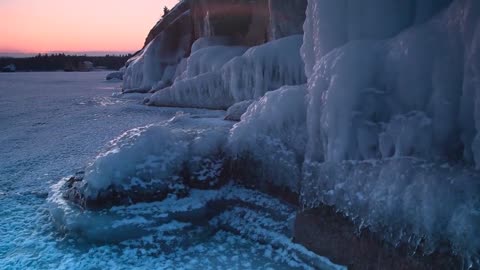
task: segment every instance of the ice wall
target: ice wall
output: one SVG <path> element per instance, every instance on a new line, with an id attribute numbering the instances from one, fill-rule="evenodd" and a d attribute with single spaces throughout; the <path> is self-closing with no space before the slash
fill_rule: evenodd
<path id="1" fill-rule="evenodd" d="M 405 155 L 412 155 L 445 160 L 464 159 L 471 163 L 470 153 L 476 151 L 468 138 L 473 138 L 474 121 L 467 123 L 469 118 L 475 119 L 474 105 L 467 103 L 476 101 L 475 89 L 466 101 L 464 91 L 471 87 L 477 89 L 478 85 L 463 84 L 476 79 L 474 74 L 463 74 L 464 68 L 474 70 L 471 65 L 477 65 L 477 61 L 472 59 L 471 47 L 475 45 L 475 27 L 471 33 L 464 30 L 464 25 L 475 25 L 478 20 L 478 11 L 471 11 L 463 18 L 457 15 L 466 9 L 470 2 L 456 1 L 449 9 L 425 24 L 412 27 L 393 38 L 385 41 L 370 40 L 352 41 L 327 53 L 318 54 L 308 46 L 314 43 L 314 48 L 321 48 L 324 42 L 322 32 L 307 30 L 303 52 L 309 78 L 309 91 L 312 98 L 309 105 L 309 115 L 316 116 L 309 118 L 309 135 L 312 144 L 310 156 L 317 160 L 338 161 L 346 159 L 364 159 Z M 305 23 L 309 29 L 309 21 L 316 18 L 315 15 Z M 314 37 L 308 41 L 309 33 Z M 427 146 L 428 150 L 418 149 Z M 464 123 L 458 124 L 460 118 Z"/>
<path id="2" fill-rule="evenodd" d="M 439 1 L 337 1 L 309 0 L 302 53 L 308 80 L 309 102 L 307 112 L 308 141 L 301 185 L 304 203 L 312 207 L 321 204 L 333 205 L 362 226 L 366 226 L 395 243 L 408 242 L 428 253 L 440 248 L 450 248 L 465 258 L 467 267 L 478 267 L 479 249 L 475 228 L 479 226 L 478 199 L 480 176 L 474 169 L 479 167 L 479 71 L 480 2 L 473 0 Z"/>
<path id="3" fill-rule="evenodd" d="M 320 0 L 316 1 L 309 1 L 306 13 L 307 17 L 304 26 L 305 36 L 303 49 L 303 53 L 311 57 L 303 59 L 305 60 L 307 76 L 310 76 L 316 62 L 333 49 L 353 40 L 377 39 L 390 38 L 410 26 L 422 23 L 428 20 L 440 10 L 449 4 L 452 0 L 408 0 L 404 1 L 392 0 L 369 0 L 365 1 L 343 0 L 335 1 Z"/>

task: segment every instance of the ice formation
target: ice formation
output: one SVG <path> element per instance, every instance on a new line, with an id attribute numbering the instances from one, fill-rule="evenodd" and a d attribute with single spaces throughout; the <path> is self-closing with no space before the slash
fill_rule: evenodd
<path id="1" fill-rule="evenodd" d="M 156 37 L 139 53 L 127 62 L 125 71 L 123 89 L 129 91 L 146 92 L 150 91 L 152 87 L 162 81 L 166 81 L 171 80 L 174 74 L 172 70 L 174 71 L 178 62 L 188 53 L 180 46 L 175 50 L 172 51 L 169 46 L 172 38 L 171 35 L 162 32 Z M 187 43 L 187 41 L 181 41 L 179 42 Z"/>
<path id="2" fill-rule="evenodd" d="M 412 27 L 391 39 L 383 41 L 370 40 L 352 41 L 327 53 L 316 48 L 328 48 L 321 43 L 327 42 L 321 33 L 310 28 L 321 14 L 314 11 L 316 1 L 311 2 L 306 26 L 305 45 L 303 50 L 309 82 L 310 97 L 308 128 L 311 152 L 306 155 L 315 160 L 336 161 L 352 159 L 365 159 L 396 156 L 413 156 L 450 161 L 463 159 L 467 162 L 473 162 L 472 153 L 479 151 L 472 143 L 475 133 L 475 123 L 478 119 L 474 104 L 478 98 L 475 93 L 477 88 L 478 53 L 476 53 L 479 12 L 473 1 L 455 1 L 447 10 L 426 23 Z M 472 25 L 471 29 L 466 29 L 465 25 Z"/>
<path id="3" fill-rule="evenodd" d="M 196 107 L 202 108 L 221 109 L 227 108 L 231 104 L 233 99 L 225 87 L 221 78 L 220 71 L 224 64 L 236 56 L 242 55 L 246 51 L 246 47 L 236 46 L 226 46 L 229 42 L 227 38 L 202 38 L 193 43 L 192 48 L 192 54 L 187 58 L 181 61 L 174 74 L 174 82 L 172 86 L 163 89 L 164 83 L 159 87 L 154 95 L 148 101 L 148 105 L 165 106 Z"/>
<path id="4" fill-rule="evenodd" d="M 303 71 L 304 67 L 299 50 L 302 44 L 302 35 L 294 35 L 269 42 L 263 45 L 252 47 L 241 57 L 235 58 L 224 66 L 222 73 L 225 84 L 237 102 L 250 99 L 254 99 L 262 97 L 268 91 L 274 90 L 286 85 L 297 85 L 305 83 L 306 79 Z"/>
<path id="5" fill-rule="evenodd" d="M 285 86 L 277 90 L 269 92 L 259 100 L 252 103 L 248 108 L 246 113 L 242 115 L 241 122 L 235 124 L 230 133 L 229 142 L 229 149 L 234 158 L 248 163 L 242 165 L 243 170 L 251 170 L 252 174 L 247 176 L 254 177 L 256 181 L 264 181 L 279 187 L 287 187 L 294 192 L 299 192 L 299 179 L 301 179 L 301 168 L 307 139 L 305 131 L 306 127 L 306 103 L 305 96 L 306 92 L 305 85 L 299 86 Z"/>
<path id="6" fill-rule="evenodd" d="M 302 43 L 302 36 L 296 35 L 277 40 L 258 46 L 253 47 L 243 53 L 245 49 L 241 47 L 223 46 L 209 46 L 202 48 L 205 41 L 201 40 L 194 45 L 196 51 L 180 66 L 183 70 L 172 86 L 155 93 L 148 101 L 148 105 L 165 106 L 195 107 L 219 109 L 226 109 L 237 102 L 261 97 L 268 91 L 274 90 L 284 85 L 296 85 L 304 83 L 306 79 L 303 70 L 303 63 L 300 56 L 299 50 Z"/>

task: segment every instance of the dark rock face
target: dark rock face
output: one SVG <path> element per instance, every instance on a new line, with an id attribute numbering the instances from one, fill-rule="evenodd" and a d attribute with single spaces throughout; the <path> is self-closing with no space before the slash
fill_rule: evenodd
<path id="1" fill-rule="evenodd" d="M 196 1 L 191 1 L 192 16 L 194 23 L 195 38 L 217 36 L 228 36 L 233 38 L 236 44 L 250 46 L 262 44 L 267 41 L 267 32 L 269 16 L 267 0 L 248 1 L 244 0 L 239 1 L 211 0 L 198 0 Z"/>
<path id="2" fill-rule="evenodd" d="M 270 40 L 274 40 L 288 36 L 303 33 L 303 23 L 305 20 L 305 11 L 307 7 L 307 1 L 299 0 L 292 1 L 272 0 L 268 0 L 269 24 L 269 31 L 268 35 Z"/>
<path id="3" fill-rule="evenodd" d="M 149 43 L 158 35 L 163 31 L 176 23 L 176 19 L 186 12 L 190 11 L 190 6 L 189 1 L 180 1 L 174 8 L 159 21 L 157 23 L 150 31 L 145 41 L 145 46 Z"/>
<path id="4" fill-rule="evenodd" d="M 129 205 L 142 202 L 148 202 L 161 201 L 170 195 L 174 195 L 180 198 L 187 196 L 189 193 L 190 188 L 181 182 L 171 179 L 157 183 L 153 183 L 147 186 L 135 186 L 126 191 L 112 186 L 102 192 L 95 198 L 89 198 L 84 195 L 84 191 L 87 185 L 83 180 L 84 178 L 84 171 L 77 173 L 66 180 L 62 187 L 63 194 L 63 198 L 71 202 L 84 209 L 90 209 L 90 210 L 107 208 L 119 205 Z"/>
<path id="5" fill-rule="evenodd" d="M 447 251 L 444 253 L 437 252 L 427 256 L 423 256 L 421 250 L 411 250 L 406 247 L 394 247 L 378 239 L 375 234 L 365 229 L 359 233 L 355 233 L 356 227 L 353 223 L 339 213 L 332 207 L 323 206 L 316 209 L 308 210 L 298 213 L 295 222 L 294 235 L 295 241 L 305 246 L 317 254 L 328 257 L 335 263 L 346 265 L 349 269 L 358 270 L 377 269 L 406 270 L 417 269 L 421 270 L 462 269 L 462 263 L 461 259 L 452 255 Z"/>
<path id="6" fill-rule="evenodd" d="M 169 31 L 184 38 L 188 35 L 192 42 L 201 37 L 222 36 L 228 36 L 234 40 L 235 45 L 253 46 L 262 44 L 266 42 L 288 36 L 302 33 L 307 1 L 302 0 L 186 0 L 180 2 L 154 26 L 146 38 L 145 45 L 152 41 L 159 34 L 164 31 Z M 191 30 L 185 25 L 191 23 Z"/>

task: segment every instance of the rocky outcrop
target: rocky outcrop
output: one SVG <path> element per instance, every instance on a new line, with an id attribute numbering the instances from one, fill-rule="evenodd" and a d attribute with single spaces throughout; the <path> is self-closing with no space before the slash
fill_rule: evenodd
<path id="1" fill-rule="evenodd" d="M 418 251 L 405 246 L 399 246 L 395 247 L 380 240 L 377 235 L 366 229 L 359 232 L 355 225 L 346 217 L 339 213 L 335 208 L 327 206 L 322 206 L 315 209 L 306 210 L 298 213 L 295 220 L 294 233 L 294 240 L 303 245 L 309 249 L 330 259 L 335 263 L 347 266 L 348 269 L 357 270 L 379 269 L 402 270 L 416 269 L 421 270 L 434 270 L 461 269 L 462 261 L 458 256 L 454 256 L 446 250 L 442 252 L 436 252 L 426 256 L 422 255 L 421 246 Z"/>
<path id="2" fill-rule="evenodd" d="M 307 1 L 289 1 L 269 0 L 268 12 L 269 14 L 269 23 L 268 34 L 269 40 L 274 40 L 291 35 L 299 34 L 303 34 L 303 24 L 305 20 L 305 12 L 307 5 Z"/>

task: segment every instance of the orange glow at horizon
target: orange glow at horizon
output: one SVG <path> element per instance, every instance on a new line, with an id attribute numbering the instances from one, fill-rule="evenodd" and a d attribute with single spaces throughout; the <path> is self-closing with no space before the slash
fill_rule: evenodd
<path id="1" fill-rule="evenodd" d="M 131 52 L 141 49 L 148 32 L 162 15 L 164 6 L 173 7 L 179 0 L 39 0 L 0 0 L 0 17 L 2 21 L 0 25 L 0 52 L 9 52 L 40 53 L 55 51 L 112 51 Z"/>

